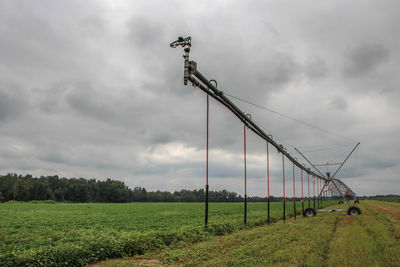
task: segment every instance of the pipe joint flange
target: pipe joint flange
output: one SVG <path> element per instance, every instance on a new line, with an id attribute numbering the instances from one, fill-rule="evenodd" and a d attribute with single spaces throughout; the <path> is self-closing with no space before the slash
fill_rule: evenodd
<path id="1" fill-rule="evenodd" d="M 197 63 L 194 61 L 189 61 L 188 71 L 189 75 L 193 75 L 196 72 L 197 68 Z"/>

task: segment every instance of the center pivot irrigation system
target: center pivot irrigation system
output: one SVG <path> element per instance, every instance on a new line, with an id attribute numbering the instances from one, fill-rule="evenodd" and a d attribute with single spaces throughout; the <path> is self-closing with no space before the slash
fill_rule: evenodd
<path id="1" fill-rule="evenodd" d="M 360 143 L 357 144 L 343 162 L 334 164 L 340 165 L 331 178 L 329 171 L 325 176 L 316 166 L 329 165 L 333 164 L 327 164 L 313 165 L 299 150 L 295 150 L 317 171 L 314 172 L 288 153 L 286 148 L 281 144 L 276 143 L 271 135 L 266 134 L 252 119 L 250 114 L 246 114 L 239 108 L 217 88 L 217 82 L 214 80 L 209 80 L 198 71 L 196 62 L 188 60 L 191 46 L 191 37 L 184 38 L 180 37 L 169 45 L 173 48 L 180 46 L 184 47 L 184 85 L 187 85 L 189 81 L 194 87 L 197 87 L 207 94 L 207 131 L 206 154 L 206 188 L 205 211 L 205 227 L 207 230 L 208 220 L 208 209 L 209 195 L 208 172 L 209 136 L 209 95 L 233 113 L 243 124 L 244 148 L 244 224 L 247 224 L 247 181 L 246 158 L 246 130 L 249 129 L 266 141 L 267 167 L 267 222 L 270 223 L 270 199 L 269 158 L 269 145 L 274 146 L 282 156 L 282 162 L 283 170 L 282 174 L 283 184 L 283 220 L 286 220 L 285 168 L 285 158 L 289 160 L 292 164 L 293 170 L 293 190 L 294 218 L 296 218 L 295 176 L 295 166 L 301 170 L 301 189 L 302 195 L 301 199 L 302 211 L 304 217 L 312 217 L 317 214 L 316 205 L 316 200 L 318 204 L 329 197 L 341 199 L 338 204 L 346 204 L 350 207 L 347 209 L 318 210 L 318 212 L 346 212 L 350 215 L 357 215 L 361 214 L 361 210 L 357 207 L 351 205 L 351 201 L 355 204 L 359 203 L 356 194 L 344 183 L 335 177 L 338 172 L 358 146 Z M 303 173 L 307 174 L 308 192 L 308 207 L 304 208 L 303 179 Z M 311 207 L 310 186 L 310 176 L 312 177 L 313 195 L 313 204 Z M 315 193 L 315 186 L 317 183 L 317 196 Z"/>

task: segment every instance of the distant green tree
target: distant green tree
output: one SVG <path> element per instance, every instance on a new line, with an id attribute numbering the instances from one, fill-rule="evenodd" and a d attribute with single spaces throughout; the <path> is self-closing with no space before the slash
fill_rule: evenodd
<path id="1" fill-rule="evenodd" d="M 35 178 L 30 175 L 23 176 L 15 174 L 0 175 L 0 201 L 4 201 L 17 200 L 21 201 L 40 200 L 49 200 L 79 202 L 130 202 L 135 201 L 142 202 L 146 201 L 161 202 L 196 202 L 205 200 L 205 190 L 201 189 L 189 190 L 183 189 L 179 191 L 172 192 L 156 190 L 158 191 L 148 192 L 144 187 L 137 187 L 130 189 L 124 182 L 110 179 L 103 181 L 93 179 L 75 178 L 61 178 L 57 176 L 58 175 Z M 226 190 L 210 191 L 208 200 L 218 202 L 234 202 L 243 201 L 243 197 L 234 192 L 230 192 Z M 256 197 L 248 197 L 248 201 L 266 201 L 266 197 Z M 281 201 L 282 197 L 275 197 L 271 196 L 270 201 Z"/>

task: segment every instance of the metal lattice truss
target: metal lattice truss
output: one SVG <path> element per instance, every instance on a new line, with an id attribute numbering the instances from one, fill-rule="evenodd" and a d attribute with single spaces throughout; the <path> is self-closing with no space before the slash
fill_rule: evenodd
<path id="1" fill-rule="evenodd" d="M 327 186 L 327 190 L 332 191 L 334 196 L 343 196 L 347 199 L 355 199 L 357 195 L 356 194 L 352 189 L 340 180 L 341 179 L 334 178 L 329 181 Z"/>

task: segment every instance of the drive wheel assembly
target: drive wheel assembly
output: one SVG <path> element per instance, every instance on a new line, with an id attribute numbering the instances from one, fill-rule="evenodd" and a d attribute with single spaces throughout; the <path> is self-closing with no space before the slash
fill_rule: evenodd
<path id="1" fill-rule="evenodd" d="M 347 210 L 347 214 L 352 216 L 356 216 L 361 214 L 361 210 L 358 207 L 352 206 Z"/>
<path id="2" fill-rule="evenodd" d="M 316 214 L 316 210 L 310 207 L 308 208 L 306 208 L 303 213 L 303 217 L 308 217 L 308 218 L 316 216 L 317 212 Z"/>

